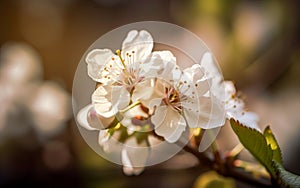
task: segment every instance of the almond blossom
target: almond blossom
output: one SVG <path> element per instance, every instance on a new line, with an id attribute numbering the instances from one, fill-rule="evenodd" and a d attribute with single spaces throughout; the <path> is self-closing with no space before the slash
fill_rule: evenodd
<path id="1" fill-rule="evenodd" d="M 223 121 L 218 120 L 223 119 L 224 113 L 221 102 L 212 96 L 211 96 L 209 91 L 210 85 L 210 79 L 206 77 L 203 69 L 200 65 L 196 65 L 183 71 L 176 65 L 175 58 L 171 58 L 172 60 L 167 62 L 164 66 L 164 70 L 158 75 L 155 83 L 150 82 L 136 85 L 137 91 L 134 91 L 132 96 L 133 100 L 137 100 L 141 101 L 143 105 L 147 106 L 153 113 L 151 117 L 151 121 L 154 125 L 156 134 L 163 137 L 166 140 L 171 143 L 176 142 L 184 131 L 188 128 L 194 128 L 198 127 L 203 128 L 215 128 L 224 125 Z M 153 92 L 151 96 L 145 95 L 141 92 L 141 87 L 145 90 L 152 90 Z"/>
<path id="2" fill-rule="evenodd" d="M 133 30 L 128 33 L 122 44 L 122 49 L 116 51 L 116 54 L 109 49 L 95 49 L 88 53 L 86 59 L 88 70 L 88 75 L 98 83 L 103 84 L 97 88 L 92 97 L 92 101 L 97 112 L 100 115 L 108 118 L 113 116 L 121 109 L 130 104 L 130 94 L 137 83 L 143 82 L 145 77 L 155 77 L 157 71 L 161 70 L 162 63 L 164 60 L 165 56 L 161 55 L 161 52 L 152 52 L 153 46 L 153 38 L 146 30 L 139 31 Z"/>

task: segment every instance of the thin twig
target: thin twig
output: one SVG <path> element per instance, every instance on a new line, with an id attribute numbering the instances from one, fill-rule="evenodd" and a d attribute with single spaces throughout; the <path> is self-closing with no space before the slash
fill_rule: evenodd
<path id="1" fill-rule="evenodd" d="M 249 184 L 261 187 L 272 187 L 271 182 L 270 184 L 270 179 L 262 178 L 258 179 L 253 176 L 248 172 L 241 168 L 237 168 L 233 165 L 232 161 L 226 161 L 231 159 L 227 158 L 224 158 L 222 162 L 217 163 L 213 160 L 208 157 L 205 153 L 201 153 L 189 145 L 186 145 L 182 148 L 187 152 L 188 152 L 192 154 L 198 159 L 200 163 L 199 166 L 204 166 L 209 168 L 212 170 L 214 170 L 220 174 L 227 177 L 231 177 L 235 179 L 243 182 Z M 181 146 L 183 145 L 178 145 Z M 221 165 L 223 166 L 218 166 Z"/>

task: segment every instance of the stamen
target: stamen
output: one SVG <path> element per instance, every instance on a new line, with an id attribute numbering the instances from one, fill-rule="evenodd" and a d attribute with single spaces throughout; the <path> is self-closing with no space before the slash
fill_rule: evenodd
<path id="1" fill-rule="evenodd" d="M 121 52 L 118 48 L 118 50 L 116 50 L 116 53 L 120 59 L 122 64 L 124 67 L 125 70 L 126 68 L 125 61 L 121 56 Z"/>

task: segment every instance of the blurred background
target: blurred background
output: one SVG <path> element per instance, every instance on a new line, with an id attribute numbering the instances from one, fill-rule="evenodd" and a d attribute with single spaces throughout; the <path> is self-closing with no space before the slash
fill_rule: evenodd
<path id="1" fill-rule="evenodd" d="M 182 154 L 162 164 L 148 168 L 140 177 L 127 177 L 123 175 L 121 167 L 106 161 L 89 148 L 80 135 L 73 117 L 71 103 L 72 80 L 81 57 L 89 46 L 103 34 L 119 26 L 133 22 L 150 20 L 171 22 L 189 29 L 205 41 L 215 55 L 223 72 L 225 79 L 234 80 L 238 89 L 244 93 L 250 110 L 258 113 L 261 118 L 260 124 L 262 128 L 270 124 L 283 150 L 284 164 L 288 170 L 300 174 L 299 156 L 300 152 L 300 44 L 299 1 L 293 0 L 282 1 L 236 0 L 223 1 L 219 0 L 99 0 L 0 0 L 0 7 L 0 134 L 0 187 L 30 186 L 37 187 L 151 187 L 199 187 L 199 176 L 207 169 L 187 168 L 194 164 L 190 156 Z M 231 130 L 226 126 L 218 137 L 218 142 L 221 149 L 225 151 L 233 148 L 237 141 Z M 237 180 L 233 183 L 238 187 L 252 187 Z"/>

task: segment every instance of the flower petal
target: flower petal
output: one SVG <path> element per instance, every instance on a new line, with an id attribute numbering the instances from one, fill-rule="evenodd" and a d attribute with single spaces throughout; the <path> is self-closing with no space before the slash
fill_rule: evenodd
<path id="1" fill-rule="evenodd" d="M 211 79 L 206 79 L 202 80 L 198 80 L 196 83 L 196 89 L 199 96 L 205 95 L 209 90 L 210 92 L 210 88 L 212 83 L 211 84 Z"/>
<path id="2" fill-rule="evenodd" d="M 204 77 L 205 73 L 205 71 L 203 67 L 200 66 L 202 65 L 196 64 L 192 65 L 194 66 L 185 69 L 184 72 L 190 75 L 192 81 L 195 82 L 198 80 L 200 80 Z"/>
<path id="3" fill-rule="evenodd" d="M 152 53 L 151 53 L 140 66 L 140 75 L 138 76 L 151 78 L 156 77 L 162 72 L 167 68 L 166 64 L 169 63 L 176 65 L 176 59 L 174 55 L 169 51 L 156 51 Z"/>
<path id="4" fill-rule="evenodd" d="M 150 149 L 147 145 L 146 141 L 142 141 L 139 145 L 137 142 L 136 138 L 132 137 L 131 136 L 124 144 L 121 155 L 122 158 L 123 170 L 126 175 L 138 175 L 142 172 L 147 161 L 148 157 L 150 153 Z"/>
<path id="5" fill-rule="evenodd" d="M 98 82 L 100 82 L 101 76 L 101 71 L 108 62 L 112 60 L 111 59 L 114 55 L 114 54 L 111 50 L 107 49 L 95 49 L 88 53 L 88 54 L 86 58 L 86 62 L 88 65 L 88 75 L 94 80 Z"/>
<path id="6" fill-rule="evenodd" d="M 150 55 L 153 48 L 153 39 L 149 32 L 148 32 L 144 30 L 139 31 L 135 30 L 133 30 L 129 32 L 127 36 L 124 40 L 122 44 L 122 57 L 126 57 L 126 53 L 132 53 L 134 50 L 133 59 L 136 64 L 137 63 L 148 56 L 149 55 Z"/>
<path id="7" fill-rule="evenodd" d="M 98 114 L 106 118 L 108 118 L 113 116 L 119 111 L 117 110 L 124 109 L 129 104 L 130 100 L 130 95 L 125 86 L 99 86 L 95 91 L 92 96 L 92 100 L 95 109 Z"/>
<path id="8" fill-rule="evenodd" d="M 252 112 L 242 111 L 244 112 L 236 113 L 232 113 L 228 112 L 227 115 L 228 119 L 232 118 L 237 121 L 238 121 L 242 124 L 251 128 L 255 129 L 259 131 L 261 131 L 258 125 L 259 118 L 257 114 Z"/>
<path id="9" fill-rule="evenodd" d="M 154 115 L 151 118 L 152 123 L 155 125 L 155 133 L 165 138 L 165 140 L 171 143 L 173 143 L 177 141 L 180 137 L 183 131 L 184 132 L 185 131 L 186 123 L 183 117 L 177 112 L 170 107 L 168 106 L 158 106 L 156 110 Z"/>
<path id="10" fill-rule="evenodd" d="M 181 71 L 180 71 L 178 66 L 176 65 L 176 61 L 164 61 L 164 65 L 163 69 L 158 72 L 158 76 L 156 76 L 160 79 L 165 81 L 169 83 L 174 81 L 174 78 L 179 78 L 181 75 Z"/>
<path id="11" fill-rule="evenodd" d="M 152 95 L 154 91 L 154 89 L 155 81 L 152 79 L 149 79 L 142 81 L 137 84 L 136 85 L 132 95 L 132 99 L 133 101 L 144 100 L 148 100 Z"/>
<path id="12" fill-rule="evenodd" d="M 90 126 L 95 128 L 99 130 L 108 128 L 113 121 L 114 119 L 114 117 L 107 118 L 100 116 L 95 110 L 93 106 L 89 111 L 87 116 L 87 120 Z"/>
<path id="13" fill-rule="evenodd" d="M 228 81 L 224 81 L 225 91 L 225 101 L 228 101 L 234 97 L 235 97 L 236 91 L 236 89 L 233 83 L 234 82 Z"/>
<path id="14" fill-rule="evenodd" d="M 194 128 L 199 127 L 198 121 L 199 117 L 199 111 L 200 111 L 199 107 L 200 105 L 196 103 L 195 105 L 190 103 L 183 103 L 183 108 L 185 119 L 186 120 L 188 125 L 190 128 Z"/>
<path id="15" fill-rule="evenodd" d="M 115 132 L 112 137 L 106 128 L 106 130 L 105 130 L 101 130 L 99 131 L 98 142 L 101 147 L 102 147 L 104 152 L 109 153 L 114 153 L 114 152 L 118 153 L 120 152 L 122 148 L 122 143 L 121 145 L 117 138 L 119 137 L 119 136 L 118 132 Z"/>
<path id="16" fill-rule="evenodd" d="M 155 106 L 158 106 L 161 102 L 162 99 L 165 95 L 164 91 L 165 91 L 165 82 L 161 82 L 160 80 L 154 81 L 153 79 L 149 79 L 141 82 L 136 85 L 132 95 L 132 101 L 138 101 L 142 102 L 143 105 L 149 109 L 149 111 L 150 115 L 153 111 Z"/>
<path id="17" fill-rule="evenodd" d="M 199 152 L 203 152 L 208 149 L 208 148 L 215 140 L 221 128 L 222 127 L 215 127 L 217 128 L 207 129 L 205 130 L 200 143 L 198 149 Z"/>
<path id="18" fill-rule="evenodd" d="M 210 129 L 222 126 L 225 124 L 225 112 L 222 101 L 221 101 L 214 97 L 199 97 L 200 110 L 198 115 L 198 127 L 205 129 Z"/>
<path id="19" fill-rule="evenodd" d="M 236 96 L 236 90 L 234 84 L 230 81 L 226 81 L 225 83 L 224 81 L 225 91 L 225 104 L 226 114 L 228 119 L 232 118 L 249 127 L 256 129 L 260 131 L 258 124 L 259 119 L 258 115 L 252 112 L 249 112 L 245 110 L 245 105 L 244 101 Z"/>
<path id="20" fill-rule="evenodd" d="M 88 130 L 98 130 L 97 128 L 90 126 L 90 125 L 87 120 L 88 114 L 91 108 L 92 110 L 93 106 L 91 103 L 90 105 L 88 105 L 83 108 L 78 112 L 77 116 L 76 120 L 77 119 L 78 124 Z"/>
<path id="21" fill-rule="evenodd" d="M 210 94 L 211 93 L 215 96 L 220 100 L 223 101 L 224 99 L 224 90 L 223 77 L 221 73 L 218 68 L 217 64 L 215 63 L 213 55 L 209 52 L 206 52 L 202 57 L 200 65 L 205 69 L 206 77 L 211 78 Z"/>

